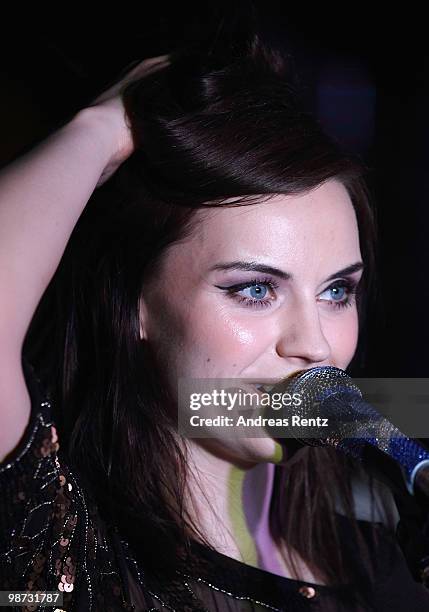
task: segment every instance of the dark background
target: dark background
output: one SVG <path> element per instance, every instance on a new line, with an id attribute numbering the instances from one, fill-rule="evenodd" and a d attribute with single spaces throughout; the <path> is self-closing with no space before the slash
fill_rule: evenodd
<path id="1" fill-rule="evenodd" d="M 429 146 L 428 114 L 429 52 L 426 46 L 425 19 L 414 11 L 376 15 L 362 5 L 346 5 L 342 12 L 305 6 L 300 9 L 280 8 L 267 2 L 254 2 L 264 34 L 294 56 L 304 89 L 306 106 L 316 114 L 327 130 L 349 150 L 359 155 L 369 168 L 369 182 L 376 202 L 379 230 L 379 306 L 371 311 L 367 339 L 367 356 L 361 376 L 408 377 L 428 377 L 427 348 L 429 344 L 427 264 L 429 260 L 428 203 L 427 173 Z M 220 19 L 235 19 L 238 28 L 245 27 L 248 2 L 232 2 L 228 4 L 160 4 L 149 9 L 125 3 L 103 7 L 99 16 L 92 20 L 74 5 L 60 18 L 51 12 L 47 17 L 23 15 L 3 21 L 4 34 L 0 43 L 0 74 L 2 89 L 0 100 L 0 166 L 6 163 L 44 137 L 56 126 L 94 97 L 133 60 L 165 53 L 186 43 L 202 40 L 212 35 Z"/>

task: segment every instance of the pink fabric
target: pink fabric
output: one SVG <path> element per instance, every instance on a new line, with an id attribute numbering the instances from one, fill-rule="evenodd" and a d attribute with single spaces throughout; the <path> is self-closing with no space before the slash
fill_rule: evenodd
<path id="1" fill-rule="evenodd" d="M 258 563 L 259 567 L 277 575 L 284 575 L 283 569 L 278 559 L 277 553 L 269 531 L 269 525 L 268 516 L 274 478 L 275 465 L 271 463 L 260 464 L 251 469 L 245 477 L 243 491 L 243 500 L 244 510 L 250 532 L 254 535 L 258 553 Z"/>

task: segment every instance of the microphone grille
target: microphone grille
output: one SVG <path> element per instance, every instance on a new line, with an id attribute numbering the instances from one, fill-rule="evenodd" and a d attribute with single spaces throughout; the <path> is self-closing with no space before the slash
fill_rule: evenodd
<path id="1" fill-rule="evenodd" d="M 317 366 L 306 370 L 302 370 L 279 382 L 271 389 L 270 393 L 288 393 L 290 394 L 299 393 L 302 400 L 302 408 L 303 412 L 322 402 L 331 395 L 339 393 L 350 392 L 362 397 L 359 387 L 354 383 L 352 379 L 344 370 L 331 366 Z"/>

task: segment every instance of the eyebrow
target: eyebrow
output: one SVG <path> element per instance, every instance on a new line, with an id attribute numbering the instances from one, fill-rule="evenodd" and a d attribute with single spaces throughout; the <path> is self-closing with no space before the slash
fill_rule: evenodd
<path id="1" fill-rule="evenodd" d="M 271 266 L 252 261 L 248 262 L 244 261 L 234 261 L 230 262 L 219 263 L 210 268 L 210 271 L 219 270 L 227 271 L 230 270 L 253 271 L 274 275 L 284 280 L 290 280 L 294 278 L 292 274 Z M 348 276 L 364 268 L 363 262 L 357 262 L 344 268 L 329 276 L 325 281 L 325 282 L 333 279 L 339 276 Z"/>

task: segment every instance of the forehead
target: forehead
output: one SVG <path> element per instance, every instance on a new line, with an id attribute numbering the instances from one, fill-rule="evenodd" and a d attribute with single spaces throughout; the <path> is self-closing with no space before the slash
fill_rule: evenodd
<path id="1" fill-rule="evenodd" d="M 239 207 L 198 210 L 196 215 L 198 223 L 187 242 L 174 245 L 169 254 L 168 259 L 175 269 L 184 265 L 189 273 L 193 270 L 200 272 L 216 262 L 240 259 L 256 260 L 290 270 L 310 268 L 321 273 L 338 263 L 348 265 L 360 259 L 358 226 L 354 209 L 346 189 L 341 183 L 332 180 L 303 195 L 296 196 L 274 195 L 267 201 Z"/>

